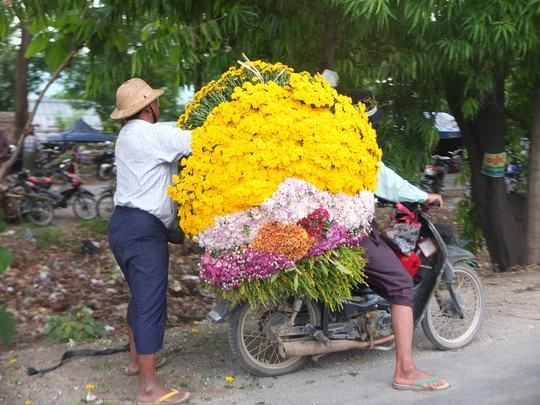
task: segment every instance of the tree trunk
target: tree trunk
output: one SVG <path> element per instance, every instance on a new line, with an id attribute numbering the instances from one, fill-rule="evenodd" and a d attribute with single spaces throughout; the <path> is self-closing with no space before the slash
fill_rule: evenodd
<path id="1" fill-rule="evenodd" d="M 337 47 L 338 38 L 337 29 L 337 15 L 335 9 L 330 9 L 327 14 L 325 21 L 325 27 L 322 40 L 322 51 L 321 72 L 325 69 L 331 69 L 334 63 L 335 56 L 335 52 Z"/>
<path id="2" fill-rule="evenodd" d="M 21 41 L 16 60 L 15 89 L 15 134 L 14 139 L 18 140 L 28 121 L 28 60 L 25 56 L 25 53 L 30 43 L 31 39 L 27 22 L 23 22 L 21 25 Z"/>
<path id="3" fill-rule="evenodd" d="M 525 232 L 525 199 L 514 193 L 507 193 L 504 177 L 491 177 L 481 173 L 483 157 L 485 153 L 500 153 L 505 151 L 504 80 L 500 77 L 495 80 L 495 90 L 484 102 L 476 117 L 471 120 L 466 120 L 462 113 L 462 102 L 463 88 L 462 83 L 459 79 L 451 81 L 447 87 L 447 100 L 451 110 L 459 125 L 464 143 L 469 153 L 469 161 L 471 169 L 471 194 L 492 261 L 500 270 L 505 271 L 512 266 L 526 263 L 525 246 L 526 241 Z"/>
<path id="4" fill-rule="evenodd" d="M 25 136 L 24 129 L 30 126 L 37 111 L 37 109 L 41 102 L 46 92 L 72 59 L 78 51 L 78 48 L 72 48 L 71 51 L 62 63 L 51 76 L 45 87 L 41 91 L 35 103 L 32 111 L 29 116 L 17 141 L 17 148 L 14 154 L 10 158 L 9 160 L 0 165 L 0 183 L 3 181 L 8 171 L 15 162 L 21 152 Z"/>
<path id="5" fill-rule="evenodd" d="M 535 89 L 534 112 L 534 117 L 533 124 L 530 136 L 530 143 L 528 177 L 527 210 L 527 250 L 526 255 L 527 259 L 527 263 L 534 264 L 540 263 L 540 82 L 538 82 Z"/>

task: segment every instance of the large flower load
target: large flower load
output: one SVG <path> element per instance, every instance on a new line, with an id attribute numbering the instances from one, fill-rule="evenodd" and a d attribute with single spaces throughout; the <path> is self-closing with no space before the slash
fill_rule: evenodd
<path id="1" fill-rule="evenodd" d="M 369 231 L 369 225 L 374 214 L 374 190 L 378 163 L 381 156 L 374 131 L 368 122 L 363 104 L 353 105 L 350 98 L 340 95 L 319 75 L 313 76 L 306 72 L 296 73 L 286 65 L 247 61 L 231 69 L 199 91 L 179 119 L 179 127 L 192 130 L 192 155 L 180 162 L 181 171 L 169 189 L 170 196 L 178 203 L 181 229 L 189 236 L 194 237 L 205 250 L 200 265 L 201 278 L 218 293 L 230 299 L 247 300 L 251 302 L 276 301 L 286 296 L 301 294 L 311 299 L 326 302 L 332 309 L 350 296 L 351 288 L 364 281 L 364 259 L 360 244 Z"/>

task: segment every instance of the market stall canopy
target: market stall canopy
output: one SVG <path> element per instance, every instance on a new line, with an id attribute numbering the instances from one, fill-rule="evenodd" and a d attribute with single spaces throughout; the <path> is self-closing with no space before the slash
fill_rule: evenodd
<path id="1" fill-rule="evenodd" d="M 67 142 L 78 143 L 87 142 L 89 143 L 100 142 L 115 141 L 115 136 L 108 133 L 104 133 L 93 128 L 86 123 L 83 119 L 78 119 L 68 131 L 54 135 L 49 135 L 47 138 L 47 142 Z"/>

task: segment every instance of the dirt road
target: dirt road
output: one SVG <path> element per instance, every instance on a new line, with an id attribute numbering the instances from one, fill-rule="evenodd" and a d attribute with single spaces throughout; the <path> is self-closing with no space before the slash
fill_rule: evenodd
<path id="1" fill-rule="evenodd" d="M 478 338 L 469 346 L 459 351 L 443 352 L 435 351 L 419 329 L 415 335 L 415 357 L 420 367 L 445 377 L 453 384 L 449 390 L 438 393 L 396 392 L 390 386 L 393 369 L 393 352 L 355 351 L 330 355 L 293 374 L 274 378 L 255 378 L 242 372 L 233 362 L 228 349 L 225 325 L 198 325 L 194 328 L 175 328 L 167 331 L 165 352 L 170 361 L 159 373 L 169 385 L 191 390 L 194 395 L 192 404 L 227 404 L 290 405 L 365 404 L 502 404 L 540 404 L 540 267 L 519 272 L 484 277 L 487 300 L 487 317 Z M 123 376 L 122 369 L 126 362 L 126 354 L 69 360 L 63 367 L 42 376 L 30 377 L 25 375 L 25 366 L 44 367 L 55 362 L 66 348 L 65 345 L 47 345 L 43 344 L 0 354 L 0 404 L 24 404 L 27 399 L 34 405 L 58 404 L 79 405 L 86 396 L 85 384 L 94 384 L 94 392 L 100 404 L 132 404 L 136 394 L 137 378 Z M 103 347 L 122 343 L 102 341 L 98 344 Z M 225 381 L 225 376 L 235 376 L 232 384 Z"/>

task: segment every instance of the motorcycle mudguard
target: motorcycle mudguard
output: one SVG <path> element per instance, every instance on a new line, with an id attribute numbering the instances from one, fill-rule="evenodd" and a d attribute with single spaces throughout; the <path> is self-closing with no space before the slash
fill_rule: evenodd
<path id="1" fill-rule="evenodd" d="M 217 323 L 223 321 L 226 316 L 230 313 L 232 309 L 232 305 L 228 300 L 224 299 L 219 299 L 216 303 L 213 309 L 208 313 L 206 318 L 213 323 Z"/>
<path id="2" fill-rule="evenodd" d="M 443 281 L 449 281 L 453 279 L 454 274 L 453 270 L 453 266 L 461 262 L 466 262 L 470 266 L 474 268 L 478 268 L 479 267 L 476 261 L 474 254 L 464 249 L 455 246 L 447 245 L 447 262 L 444 269 L 442 277 Z"/>
<path id="3" fill-rule="evenodd" d="M 469 251 L 459 247 L 455 246 L 447 246 L 447 258 L 450 263 L 455 264 L 461 261 L 466 261 L 474 267 L 477 267 L 475 255 Z"/>

